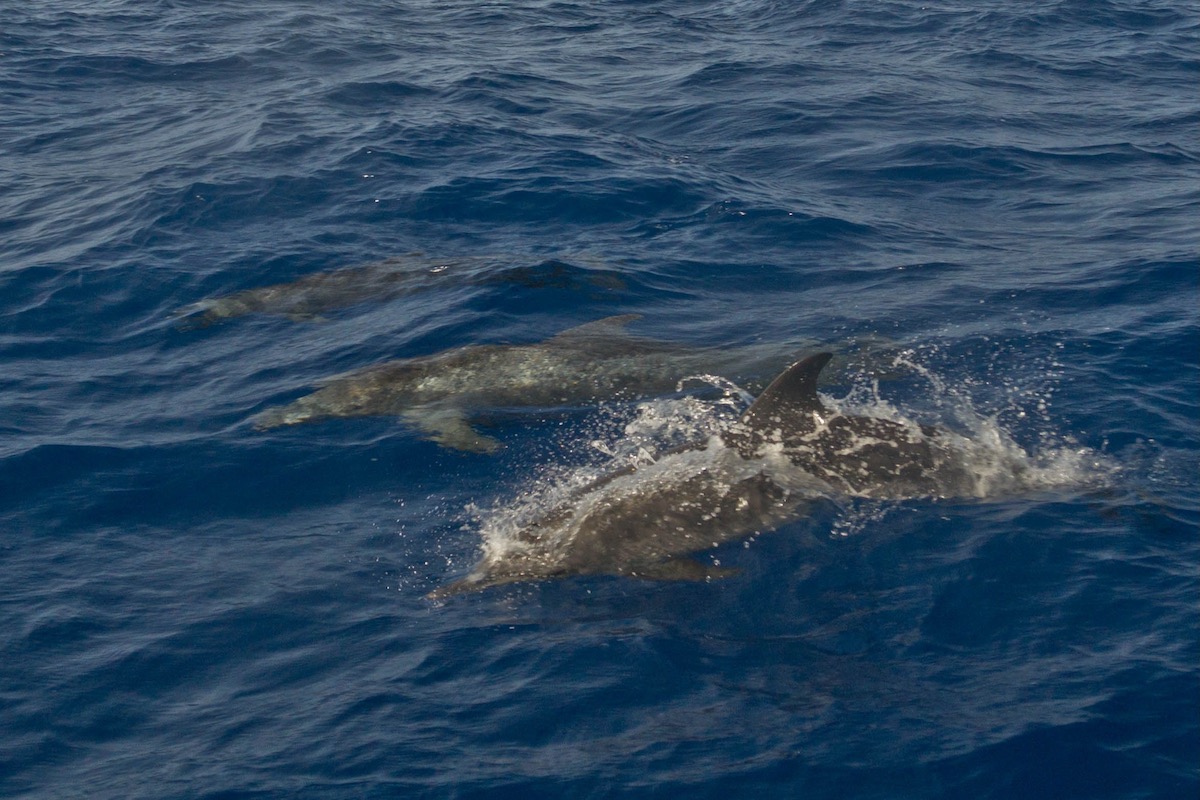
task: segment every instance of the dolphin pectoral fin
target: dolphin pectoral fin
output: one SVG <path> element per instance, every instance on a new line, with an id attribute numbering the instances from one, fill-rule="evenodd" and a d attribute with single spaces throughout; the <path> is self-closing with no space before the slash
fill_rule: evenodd
<path id="1" fill-rule="evenodd" d="M 628 576 L 649 580 L 674 581 L 704 581 L 729 577 L 740 573 L 740 569 L 706 565 L 689 558 L 670 558 L 670 559 L 639 566 L 625 572 Z"/>
<path id="2" fill-rule="evenodd" d="M 405 412 L 402 416 L 405 421 L 420 432 L 425 438 L 447 448 L 468 452 L 481 453 L 494 453 L 504 446 L 497 440 L 480 433 L 469 425 L 462 410 L 455 408 L 420 408 Z"/>

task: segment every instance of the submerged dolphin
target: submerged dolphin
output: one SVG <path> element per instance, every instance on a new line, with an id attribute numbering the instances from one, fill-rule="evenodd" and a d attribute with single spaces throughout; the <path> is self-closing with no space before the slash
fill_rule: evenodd
<path id="1" fill-rule="evenodd" d="M 382 301 L 438 287 L 513 284 L 532 288 L 597 289 L 623 289 L 625 284 L 618 273 L 608 270 L 578 267 L 556 260 L 548 260 L 535 265 L 496 268 L 495 260 L 480 257 L 436 260 L 415 253 L 390 258 L 364 265 L 312 274 L 291 282 L 258 287 L 200 301 L 184 307 L 175 313 L 180 328 L 187 330 L 206 327 L 230 319 L 254 313 L 281 315 L 296 321 L 319 319 L 322 313 L 370 300 Z"/>
<path id="2" fill-rule="evenodd" d="M 647 466 L 628 467 L 600 478 L 535 522 L 490 545 L 480 563 L 467 577 L 430 592 L 429 597 L 439 599 L 496 585 L 588 574 L 612 574 L 654 579 L 685 580 L 719 576 L 729 571 L 705 565 L 686 556 L 758 531 L 769 530 L 798 515 L 813 498 L 843 493 L 882 498 L 972 494 L 972 482 L 946 431 L 879 418 L 840 414 L 827 408 L 816 395 L 818 376 L 832 356 L 823 352 L 796 363 L 775 379 L 742 416 L 709 442 L 671 451 Z"/>
<path id="3" fill-rule="evenodd" d="M 564 331 L 544 342 L 522 345 L 472 345 L 424 357 L 390 361 L 329 379 L 322 388 L 287 405 L 268 409 L 252 419 L 259 430 L 335 417 L 397 415 L 429 439 L 449 448 L 478 452 L 493 452 L 500 443 L 470 427 L 471 418 L 486 412 L 500 412 L 522 408 L 564 408 L 614 399 L 635 399 L 676 390 L 683 379 L 715 373 L 735 379 L 746 379 L 778 369 L 781 354 L 760 348 L 698 349 L 628 335 L 624 327 L 640 315 L 630 314 L 606 318 Z"/>

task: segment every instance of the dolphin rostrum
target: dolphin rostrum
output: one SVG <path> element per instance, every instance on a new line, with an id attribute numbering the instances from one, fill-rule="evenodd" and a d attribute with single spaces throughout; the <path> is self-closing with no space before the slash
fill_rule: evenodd
<path id="1" fill-rule="evenodd" d="M 795 363 L 772 382 L 740 418 L 707 442 L 676 449 L 645 466 L 630 466 L 601 477 L 531 523 L 485 543 L 484 557 L 468 576 L 430 592 L 429 598 L 438 599 L 502 584 L 590 574 L 610 574 L 652 579 L 682 580 L 718 577 L 730 570 L 706 565 L 687 556 L 758 531 L 767 531 L 799 515 L 814 498 L 843 494 L 880 498 L 958 496 L 975 494 L 974 486 L 948 431 L 880 418 L 841 414 L 824 405 L 816 393 L 818 376 L 832 356 L 822 352 Z"/>
<path id="2" fill-rule="evenodd" d="M 473 429 L 471 420 L 483 414 L 534 408 L 559 409 L 616 399 L 633 400 L 678 389 L 685 378 L 716 373 L 742 380 L 778 369 L 780 351 L 755 346 L 729 349 L 694 348 L 632 336 L 624 328 L 640 315 L 629 314 L 602 319 L 567 330 L 543 342 L 521 345 L 472 345 L 427 356 L 386 362 L 328 379 L 320 389 L 289 404 L 265 410 L 252 420 L 262 430 L 338 417 L 397 415 L 427 438 L 448 448 L 487 453 L 498 449 L 500 442 Z"/>
<path id="3" fill-rule="evenodd" d="M 279 315 L 296 321 L 315 320 L 324 312 L 368 301 L 383 301 L 439 287 L 511 284 L 532 288 L 548 288 L 617 290 L 625 288 L 623 279 L 614 271 L 588 267 L 578 267 L 559 260 L 547 260 L 534 265 L 497 267 L 496 260 L 479 257 L 435 260 L 415 252 L 367 264 L 311 274 L 294 281 L 248 289 L 200 301 L 181 308 L 174 314 L 181 329 L 188 330 L 207 327 L 223 321 L 255 313 Z"/>

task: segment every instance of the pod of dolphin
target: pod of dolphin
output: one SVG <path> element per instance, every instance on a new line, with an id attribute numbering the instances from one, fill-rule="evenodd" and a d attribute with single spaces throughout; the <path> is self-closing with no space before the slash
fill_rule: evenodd
<path id="1" fill-rule="evenodd" d="M 887 498 L 972 495 L 971 472 L 944 430 L 886 419 L 840 413 L 821 403 L 816 386 L 832 354 L 820 351 L 785 367 L 740 417 L 711 437 L 662 453 L 650 464 L 620 468 L 592 482 L 496 547 L 490 547 L 471 573 L 428 594 L 437 600 L 502 584 L 590 574 L 609 574 L 661 580 L 693 580 L 720 577 L 727 572 L 689 557 L 713 546 L 774 528 L 802 514 L 810 499 L 831 493 Z M 335 417 L 396 415 L 423 437 L 448 448 L 477 453 L 495 452 L 501 444 L 472 425 L 479 415 L 595 406 L 613 400 L 636 400 L 674 392 L 690 376 L 716 374 L 739 383 L 783 366 L 778 356 L 750 348 L 691 348 L 630 335 L 625 328 L 639 316 L 630 314 L 597 320 L 562 332 L 546 341 L 522 345 L 472 345 L 425 356 L 386 362 L 328 379 L 321 388 L 286 405 L 268 409 L 251 420 L 260 431 Z M 452 265 L 408 256 L 206 300 L 180 310 L 181 328 L 202 327 L 250 313 L 276 314 L 306 320 L 330 309 L 431 288 L 443 283 Z M 554 261 L 539 266 L 497 271 L 455 261 L 456 278 L 476 283 L 511 281 L 524 285 L 560 285 L 617 288 L 620 278 L 604 271 L 570 272 Z"/>

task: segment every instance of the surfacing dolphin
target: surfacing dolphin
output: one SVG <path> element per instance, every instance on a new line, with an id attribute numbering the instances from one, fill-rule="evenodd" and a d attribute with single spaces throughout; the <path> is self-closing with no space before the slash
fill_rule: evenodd
<path id="1" fill-rule="evenodd" d="M 572 408 L 615 399 L 633 400 L 676 390 L 682 380 L 694 376 L 718 374 L 738 381 L 773 372 L 783 360 L 780 352 L 758 347 L 728 348 L 695 348 L 633 336 L 624 327 L 640 315 L 628 314 L 599 320 L 564 331 L 544 342 L 520 345 L 472 345 L 428 356 L 386 362 L 329 379 L 322 388 L 287 405 L 267 409 L 251 421 L 262 430 L 338 417 L 397 415 L 427 438 L 446 447 L 471 452 L 493 452 L 500 442 L 473 429 L 471 421 L 483 415 L 526 409 Z"/>
<path id="2" fill-rule="evenodd" d="M 367 301 L 380 302 L 431 289 L 452 286 L 476 286 L 510 284 L 531 288 L 593 289 L 618 290 L 625 287 L 619 274 L 610 270 L 579 267 L 557 260 L 547 260 L 531 266 L 497 266 L 497 260 L 480 257 L 435 260 L 414 252 L 363 265 L 312 274 L 291 282 L 263 286 L 203 300 L 175 311 L 178 327 L 185 330 L 204 328 L 223 321 L 255 313 L 283 316 L 295 321 L 317 320 L 325 312 Z"/>
<path id="3" fill-rule="evenodd" d="M 676 449 L 646 466 L 630 466 L 600 478 L 527 527 L 486 543 L 484 558 L 468 576 L 429 593 L 434 600 L 498 585 L 591 574 L 620 575 L 651 579 L 688 580 L 719 577 L 729 570 L 703 564 L 687 556 L 758 531 L 766 531 L 802 514 L 808 503 L 817 497 L 844 494 L 881 498 L 970 495 L 975 485 L 944 430 L 886 419 L 842 414 L 825 407 L 816 393 L 818 377 L 832 356 L 822 352 L 796 363 L 776 378 L 738 420 L 708 442 Z"/>

